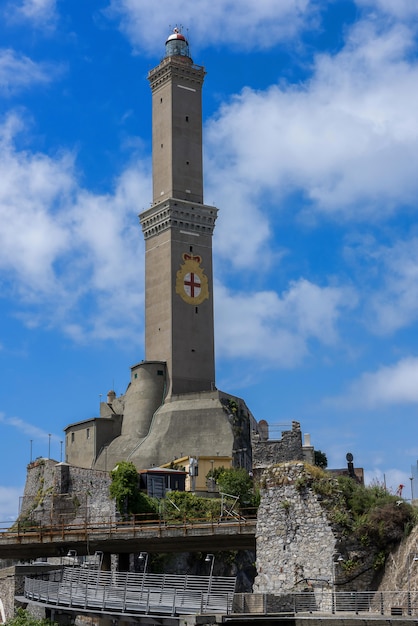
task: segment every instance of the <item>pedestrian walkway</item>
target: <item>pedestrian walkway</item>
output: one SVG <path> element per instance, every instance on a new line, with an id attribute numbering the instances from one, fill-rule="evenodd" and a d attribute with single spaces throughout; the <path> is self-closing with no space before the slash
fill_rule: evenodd
<path id="1" fill-rule="evenodd" d="M 96 610 L 108 612 L 171 615 L 200 614 L 226 614 L 231 613 L 236 582 L 236 578 L 228 577 L 194 576 L 184 575 L 113 572 L 105 572 L 100 570 L 78 567 L 65 567 L 61 570 L 52 572 L 40 578 L 25 578 L 25 598 L 34 602 L 57 606 Z"/>

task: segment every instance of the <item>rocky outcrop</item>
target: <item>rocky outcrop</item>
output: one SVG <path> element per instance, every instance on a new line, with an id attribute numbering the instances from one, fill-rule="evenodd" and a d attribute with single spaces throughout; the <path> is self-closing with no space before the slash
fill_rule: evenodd
<path id="1" fill-rule="evenodd" d="M 376 584 L 376 571 L 374 565 L 376 554 L 372 548 L 363 546 L 339 521 L 348 514 L 336 480 L 327 476 L 318 468 L 299 462 L 287 462 L 265 469 L 261 481 L 261 499 L 258 515 L 256 536 L 257 556 L 256 568 L 258 573 L 253 588 L 254 592 L 278 595 L 308 589 L 337 587 L 346 590 L 372 589 Z"/>

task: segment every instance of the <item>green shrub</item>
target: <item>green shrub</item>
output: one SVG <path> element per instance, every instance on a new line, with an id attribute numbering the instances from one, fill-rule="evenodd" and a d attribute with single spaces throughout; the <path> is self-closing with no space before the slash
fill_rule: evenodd
<path id="1" fill-rule="evenodd" d="M 221 500 L 218 498 L 207 498 L 196 496 L 194 493 L 182 491 L 172 491 L 167 494 L 166 498 L 162 501 L 163 505 L 163 515 L 165 520 L 206 519 L 218 519 L 221 514 Z"/>
<path id="2" fill-rule="evenodd" d="M 383 564 L 387 554 L 400 540 L 410 532 L 415 522 L 415 513 L 413 507 L 398 497 L 390 494 L 386 488 L 379 483 L 374 483 L 369 486 L 361 486 L 349 477 L 339 477 L 338 482 L 346 507 L 353 514 L 352 528 L 353 532 L 364 546 L 373 546 L 379 550 L 379 557 L 375 562 L 375 567 Z"/>
<path id="3" fill-rule="evenodd" d="M 137 469 L 133 463 L 121 460 L 110 474 L 112 481 L 109 490 L 110 496 L 116 500 L 116 506 L 120 514 L 125 517 L 131 514 L 146 514 L 157 515 L 158 507 L 155 501 L 139 490 L 139 481 Z"/>
<path id="4" fill-rule="evenodd" d="M 256 507 L 259 502 L 259 497 L 257 493 L 254 489 L 253 479 L 244 468 L 230 468 L 222 470 L 219 475 L 217 481 L 220 491 L 221 492 L 238 497 L 238 501 L 241 508 L 247 508 Z"/>
<path id="5" fill-rule="evenodd" d="M 56 623 L 46 619 L 41 619 L 37 618 L 32 615 L 27 611 L 22 608 L 17 608 L 16 612 L 14 617 L 10 619 L 5 622 L 5 626 L 50 626 Z"/>

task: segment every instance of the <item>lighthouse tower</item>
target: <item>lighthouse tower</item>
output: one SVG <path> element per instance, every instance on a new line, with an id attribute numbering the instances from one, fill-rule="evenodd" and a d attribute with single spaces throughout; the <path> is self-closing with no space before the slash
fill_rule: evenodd
<path id="1" fill-rule="evenodd" d="M 148 77 L 152 92 L 153 203 L 151 207 L 140 215 L 145 241 L 145 356 L 147 361 L 165 361 L 167 370 L 168 395 L 215 389 L 212 253 L 212 240 L 217 208 L 203 204 L 202 130 L 202 88 L 205 72 L 203 67 L 195 65 L 190 57 L 188 41 L 176 28 L 166 41 L 164 58 L 159 65 L 150 72 Z"/>
<path id="2" fill-rule="evenodd" d="M 66 429 L 66 461 L 82 467 L 108 470 L 122 460 L 132 461 L 138 469 L 150 468 L 183 457 L 206 459 L 222 458 L 224 463 L 251 468 L 252 458 L 251 435 L 257 428 L 257 424 L 243 400 L 215 388 L 212 252 L 212 239 L 217 212 L 215 207 L 204 204 L 203 195 L 202 138 L 202 89 L 205 73 L 204 68 L 194 64 L 190 56 L 188 42 L 182 33 L 176 30 L 166 40 L 164 59 L 148 74 L 152 96 L 153 196 L 151 206 L 139 215 L 145 240 L 145 359 L 131 367 L 131 377 L 125 393 L 119 396 L 112 390 L 100 407 L 100 417 L 70 425 Z"/>

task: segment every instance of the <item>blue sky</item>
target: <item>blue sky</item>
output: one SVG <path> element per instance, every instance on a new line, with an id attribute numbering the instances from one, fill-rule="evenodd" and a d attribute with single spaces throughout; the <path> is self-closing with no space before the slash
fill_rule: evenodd
<path id="1" fill-rule="evenodd" d="M 143 241 L 137 215 L 151 203 L 151 102 L 147 73 L 163 57 L 165 40 L 174 25 L 184 25 L 194 62 L 205 66 L 204 105 L 205 201 L 220 208 L 214 242 L 217 387 L 243 397 L 257 419 L 267 419 L 276 435 L 279 425 L 298 420 L 316 448 L 327 453 L 330 468 L 344 466 L 346 452 L 353 452 L 355 464 L 365 468 L 367 480 L 384 480 L 393 490 L 405 483 L 404 496 L 411 496 L 411 467 L 417 465 L 418 353 L 418 232 L 416 214 L 418 191 L 418 4 L 411 0 L 281 0 L 215 0 L 140 2 L 133 0 L 5 0 L 0 7 L 0 217 L 0 351 L 1 377 L 0 422 L 0 521 L 16 517 L 30 455 L 60 458 L 65 425 L 97 415 L 100 401 L 112 387 L 119 395 L 127 388 L 130 366 L 143 359 Z"/>

